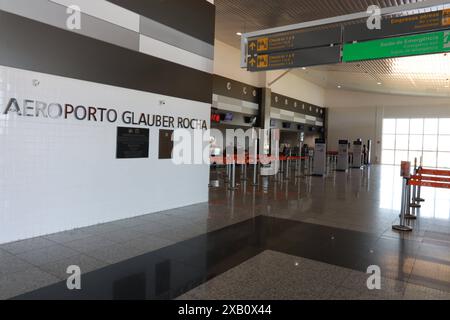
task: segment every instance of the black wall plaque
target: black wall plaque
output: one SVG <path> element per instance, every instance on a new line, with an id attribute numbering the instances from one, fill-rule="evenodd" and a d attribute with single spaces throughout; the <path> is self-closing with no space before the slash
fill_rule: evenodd
<path id="1" fill-rule="evenodd" d="M 117 141 L 116 158 L 119 159 L 147 158 L 149 157 L 149 129 L 136 128 L 124 127 L 117 127 Z"/>
<path id="2" fill-rule="evenodd" d="M 167 130 L 161 129 L 159 132 L 159 159 L 171 159 L 172 157 L 173 145 L 173 130 Z"/>

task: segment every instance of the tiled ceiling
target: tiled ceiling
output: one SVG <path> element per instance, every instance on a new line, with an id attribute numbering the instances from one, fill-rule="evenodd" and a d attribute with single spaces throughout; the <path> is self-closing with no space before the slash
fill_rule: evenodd
<path id="1" fill-rule="evenodd" d="M 307 68 L 306 70 L 298 69 L 291 71 L 302 77 L 326 88 L 338 88 L 376 92 L 440 96 L 450 96 L 450 91 L 448 78 L 450 78 L 450 56 L 442 54 L 425 56 L 390 59 Z M 263 29 L 364 11 L 372 4 L 387 7 L 427 1 L 413 0 L 214 0 L 217 8 L 216 27 L 216 36 L 219 40 L 240 49 L 240 37 L 235 34 L 239 32 L 244 33 Z M 442 5 L 448 8 L 449 1 L 442 0 Z"/>

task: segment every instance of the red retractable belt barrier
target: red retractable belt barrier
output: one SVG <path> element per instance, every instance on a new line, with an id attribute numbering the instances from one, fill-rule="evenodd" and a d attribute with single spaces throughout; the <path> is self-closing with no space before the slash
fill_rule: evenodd
<path id="1" fill-rule="evenodd" d="M 236 156 L 212 156 L 210 157 L 210 161 L 211 163 L 222 164 L 230 164 L 234 161 L 238 164 L 253 164 L 255 163 L 254 158 L 254 156 L 246 156 L 244 161 L 244 157 L 238 156 L 234 155 Z M 282 161 L 291 160 L 306 160 L 307 158 L 308 157 L 292 156 L 279 156 L 278 160 Z M 261 162 L 261 159 L 264 159 L 265 162 L 269 162 L 277 160 L 276 157 L 272 156 L 259 156 L 258 154 L 257 158 L 257 162 Z"/>
<path id="2" fill-rule="evenodd" d="M 430 175 L 445 176 L 450 176 L 450 171 L 448 170 L 430 169 L 419 168 L 417 173 L 420 174 Z"/>
<path id="3" fill-rule="evenodd" d="M 450 189 L 450 170 L 429 169 L 419 168 L 416 175 L 411 176 L 410 180 L 409 180 L 408 184 L 412 186 L 419 186 L 439 188 Z"/>
<path id="4" fill-rule="evenodd" d="M 442 177 L 423 175 L 414 175 L 416 176 L 412 176 L 411 179 L 425 181 L 446 182 L 450 183 L 450 177 Z"/>
<path id="5" fill-rule="evenodd" d="M 417 180 L 413 180 L 411 179 L 408 184 L 412 186 L 417 186 L 430 187 L 439 188 L 450 189 L 450 183 L 441 183 L 425 181 Z"/>
<path id="6" fill-rule="evenodd" d="M 290 156 L 289 155 L 288 160 L 305 160 L 308 158 L 306 157 L 294 156 Z"/>
<path id="7" fill-rule="evenodd" d="M 228 156 L 212 156 L 210 157 L 210 161 L 211 163 L 222 164 L 232 164 L 234 160 L 235 164 L 253 164 L 255 163 L 254 158 L 254 156 L 244 156 L 230 155 Z M 263 159 L 264 161 L 265 162 L 269 162 L 277 160 L 275 156 L 259 156 L 258 154 L 256 162 L 262 162 Z M 286 160 L 289 158 L 285 156 L 280 156 L 279 160 Z M 292 156 L 288 159 L 292 160 Z M 304 156 L 302 159 L 306 159 Z"/>

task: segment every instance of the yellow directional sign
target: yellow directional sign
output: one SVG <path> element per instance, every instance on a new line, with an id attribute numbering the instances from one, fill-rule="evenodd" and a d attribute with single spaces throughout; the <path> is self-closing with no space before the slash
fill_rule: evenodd
<path id="1" fill-rule="evenodd" d="M 257 39 L 257 50 L 258 52 L 263 51 L 267 51 L 269 48 L 269 38 L 265 37 L 267 38 L 263 38 Z"/>
<path id="2" fill-rule="evenodd" d="M 269 65 L 269 55 L 265 54 L 266 55 L 261 55 L 257 57 L 257 68 L 267 68 Z"/>
<path id="3" fill-rule="evenodd" d="M 341 54 L 341 46 L 334 46 L 332 47 L 328 47 L 305 49 L 291 51 L 268 53 L 255 54 L 249 58 L 247 67 L 249 71 L 253 71 L 253 72 L 270 70 L 296 68 L 299 67 L 317 65 L 332 64 L 340 62 Z"/>
<path id="4" fill-rule="evenodd" d="M 248 50 L 249 54 L 256 54 L 269 53 L 294 50 L 324 46 L 329 46 L 332 44 L 340 44 L 342 33 L 342 27 L 333 27 L 322 30 L 314 30 L 312 31 L 300 29 L 289 32 L 285 32 L 270 34 L 248 39 Z"/>
<path id="5" fill-rule="evenodd" d="M 442 18 L 442 26 L 449 26 L 450 24 L 450 9 L 445 9 L 444 11 L 443 9 Z"/>

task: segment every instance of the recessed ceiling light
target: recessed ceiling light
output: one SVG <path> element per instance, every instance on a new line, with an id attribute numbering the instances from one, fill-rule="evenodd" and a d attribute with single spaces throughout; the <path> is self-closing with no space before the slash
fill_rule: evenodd
<path id="1" fill-rule="evenodd" d="M 242 33 L 241 32 L 237 32 L 236 35 L 241 36 L 242 36 Z"/>
<path id="2" fill-rule="evenodd" d="M 340 89 L 341 87 L 341 85 L 339 85 L 336 87 Z"/>
<path id="3" fill-rule="evenodd" d="M 381 82 L 377 82 L 377 85 L 381 85 L 382 83 Z"/>
<path id="4" fill-rule="evenodd" d="M 306 70 L 306 67 L 302 67 L 302 70 Z"/>

